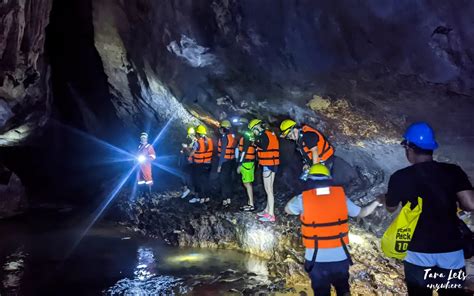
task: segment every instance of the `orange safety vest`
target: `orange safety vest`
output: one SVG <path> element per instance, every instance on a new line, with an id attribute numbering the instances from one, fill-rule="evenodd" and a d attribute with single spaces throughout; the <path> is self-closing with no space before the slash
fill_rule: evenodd
<path id="1" fill-rule="evenodd" d="M 319 139 L 317 146 L 319 157 L 322 161 L 325 161 L 329 159 L 334 153 L 334 148 L 325 137 L 324 135 L 317 130 L 307 125 L 303 125 L 301 129 L 302 132 L 305 133 L 309 132 L 316 133 Z M 304 151 L 308 156 L 310 160 L 313 160 L 311 148 L 314 148 L 312 147 L 307 147 L 305 143 L 303 141 L 303 147 Z"/>
<path id="2" fill-rule="evenodd" d="M 251 161 L 255 160 L 256 155 L 255 150 L 255 146 L 251 144 L 248 147 L 246 153 L 245 151 L 244 161 Z M 244 145 L 244 137 L 241 137 L 239 142 L 239 146 L 238 148 L 241 154 L 243 153 Z"/>
<path id="3" fill-rule="evenodd" d="M 259 162 L 260 165 L 265 166 L 274 166 L 279 165 L 280 161 L 279 156 L 279 142 L 277 136 L 272 131 L 266 130 L 265 129 L 265 134 L 266 134 L 269 140 L 269 142 L 268 146 L 265 150 L 259 147 L 257 147 L 257 151 Z"/>
<path id="4" fill-rule="evenodd" d="M 303 211 L 301 215 L 301 230 L 303 239 L 303 243 L 306 248 L 315 248 L 313 249 L 344 247 L 349 243 L 349 238 L 348 211 L 346 201 L 346 196 L 343 188 L 339 186 L 332 186 L 323 188 L 304 191 L 302 195 L 303 205 Z"/>
<path id="5" fill-rule="evenodd" d="M 224 158 L 230 160 L 235 158 L 235 143 L 236 145 L 235 135 L 231 133 L 230 133 L 226 135 L 227 137 L 227 144 Z M 222 142 L 221 138 L 219 138 L 218 143 L 218 153 L 220 154 L 222 149 L 221 147 Z"/>
<path id="6" fill-rule="evenodd" d="M 214 149 L 213 144 L 213 140 L 210 138 L 204 137 L 200 137 L 197 142 L 198 144 L 198 148 L 194 153 L 194 154 L 192 158 L 193 159 L 193 163 L 207 163 L 205 164 L 211 163 L 213 153 Z"/>

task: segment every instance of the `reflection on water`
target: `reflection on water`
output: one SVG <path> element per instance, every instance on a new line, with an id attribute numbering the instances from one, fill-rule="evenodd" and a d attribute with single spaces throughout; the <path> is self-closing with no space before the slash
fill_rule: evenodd
<path id="1" fill-rule="evenodd" d="M 3 266 L 3 278 L 1 282 L 4 288 L 9 290 L 11 292 L 16 294 L 21 283 L 22 278 L 24 273 L 24 262 L 27 255 L 24 251 L 22 246 L 14 250 L 12 254 L 8 255 Z"/>
<path id="2" fill-rule="evenodd" d="M 191 293 L 198 295 L 202 293 L 221 293 L 237 288 L 241 289 L 267 283 L 268 279 L 268 271 L 266 262 L 257 257 L 227 250 L 213 250 L 181 248 L 155 248 L 148 246 L 139 246 L 137 250 L 136 268 L 133 272 L 133 278 L 122 279 L 104 292 L 108 295 L 185 295 Z"/>
<path id="3" fill-rule="evenodd" d="M 180 248 L 172 248 L 165 246 L 158 240 L 146 240 L 142 238 L 122 239 L 131 235 L 126 230 L 110 225 L 100 225 L 93 228 L 69 257 L 64 257 L 80 231 L 75 225 L 71 226 L 59 224 L 55 221 L 46 225 L 38 225 L 36 218 L 31 224 L 20 225 L 16 222 L 0 224 L 0 295 L 181 295 L 221 295 L 233 290 L 240 291 L 268 283 L 268 271 L 266 261 L 256 257 L 234 251 Z"/>

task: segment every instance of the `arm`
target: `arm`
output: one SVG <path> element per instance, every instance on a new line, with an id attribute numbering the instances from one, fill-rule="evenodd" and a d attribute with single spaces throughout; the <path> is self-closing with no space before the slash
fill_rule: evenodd
<path id="1" fill-rule="evenodd" d="M 156 158 L 156 154 L 154 149 L 153 146 L 150 145 L 148 148 L 148 156 L 151 160 L 155 160 Z"/>
<path id="2" fill-rule="evenodd" d="M 457 193 L 458 200 L 461 208 L 462 210 L 469 211 L 469 212 L 474 211 L 474 191 L 472 190 L 465 190 Z"/>
<path id="3" fill-rule="evenodd" d="M 383 205 L 377 200 L 375 200 L 368 205 L 361 208 L 360 212 L 357 217 L 359 218 L 363 218 L 373 213 L 376 208 L 381 205 Z"/>
<path id="4" fill-rule="evenodd" d="M 221 151 L 219 157 L 219 163 L 218 172 L 219 172 L 221 167 L 225 160 L 226 150 L 228 145 L 228 141 L 227 136 L 223 136 L 225 137 L 221 137 Z"/>
<path id="5" fill-rule="evenodd" d="M 318 147 L 316 146 L 310 149 L 312 153 L 312 164 L 316 164 L 319 163 L 319 156 Z"/>
<path id="6" fill-rule="evenodd" d="M 241 153 L 238 161 L 239 167 L 242 164 L 245 159 L 245 156 L 248 149 L 251 143 L 250 142 L 248 139 L 244 138 L 243 142 L 243 146 L 242 153 Z"/>
<path id="7" fill-rule="evenodd" d="M 302 200 L 302 195 L 299 195 L 294 197 L 286 204 L 285 208 L 285 212 L 290 215 L 299 215 L 301 214 L 303 209 Z"/>
<path id="8" fill-rule="evenodd" d="M 195 153 L 198 149 L 199 148 L 199 144 L 198 142 L 194 142 L 192 148 L 192 149 L 189 155 L 188 160 L 189 161 L 191 162 Z"/>

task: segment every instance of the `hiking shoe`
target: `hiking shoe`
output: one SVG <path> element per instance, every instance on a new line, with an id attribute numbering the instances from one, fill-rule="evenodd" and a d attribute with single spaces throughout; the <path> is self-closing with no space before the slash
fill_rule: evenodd
<path id="1" fill-rule="evenodd" d="M 182 193 L 181 198 L 184 199 L 185 198 L 190 194 L 191 190 L 189 188 L 187 189 Z"/>
<path id="2" fill-rule="evenodd" d="M 255 210 L 255 207 L 250 205 L 245 205 L 239 208 L 241 209 L 239 210 L 247 212 L 251 212 Z"/>
<path id="3" fill-rule="evenodd" d="M 200 199 L 195 197 L 191 199 L 190 198 L 189 203 L 195 203 L 200 202 Z"/>
<path id="4" fill-rule="evenodd" d="M 276 220 L 274 215 L 271 215 L 267 213 L 267 214 L 264 215 L 257 219 L 260 221 L 263 222 L 275 222 L 275 220 Z"/>

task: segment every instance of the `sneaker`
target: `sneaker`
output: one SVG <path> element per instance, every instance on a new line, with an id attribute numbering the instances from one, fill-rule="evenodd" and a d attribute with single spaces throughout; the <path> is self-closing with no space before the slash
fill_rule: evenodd
<path id="1" fill-rule="evenodd" d="M 255 210 L 254 206 L 249 205 L 245 205 L 239 208 L 241 209 L 239 210 L 247 212 L 251 212 Z"/>
<path id="2" fill-rule="evenodd" d="M 187 189 L 182 193 L 181 198 L 183 199 L 188 196 L 191 191 L 189 188 Z"/>
<path id="3" fill-rule="evenodd" d="M 275 219 L 276 221 L 274 214 L 273 216 L 269 214 L 266 214 L 257 219 L 262 222 L 275 222 Z"/>
<path id="4" fill-rule="evenodd" d="M 206 203 L 210 201 L 210 198 L 201 198 L 200 201 L 201 204 Z"/>
<path id="5" fill-rule="evenodd" d="M 261 217 L 267 214 L 267 212 L 265 211 L 260 211 L 262 212 L 258 212 L 257 215 L 259 217 Z"/>
<path id="6" fill-rule="evenodd" d="M 191 199 L 190 198 L 189 203 L 195 203 L 200 202 L 200 199 L 195 197 Z"/>

